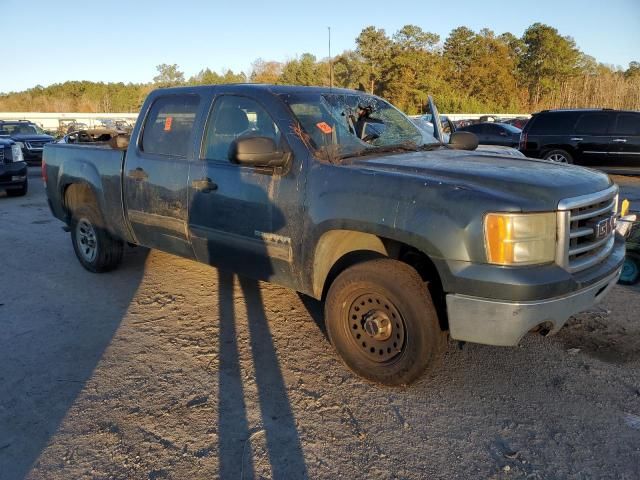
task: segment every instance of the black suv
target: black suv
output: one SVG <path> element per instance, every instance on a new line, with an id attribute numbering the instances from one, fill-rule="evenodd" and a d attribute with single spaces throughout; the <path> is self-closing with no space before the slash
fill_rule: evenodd
<path id="1" fill-rule="evenodd" d="M 21 148 L 26 161 L 40 162 L 42 159 L 43 146 L 54 141 L 54 137 L 46 134 L 39 126 L 32 122 L 24 120 L 12 121 L 6 121 L 0 120 L 0 137 L 8 137 L 15 141 Z"/>
<path id="2" fill-rule="evenodd" d="M 595 167 L 610 171 L 619 171 L 640 169 L 640 112 L 603 109 L 586 109 L 582 110 L 546 110 L 533 115 L 530 121 L 525 126 L 521 136 L 519 148 L 527 157 L 540 158 L 561 162 Z"/>

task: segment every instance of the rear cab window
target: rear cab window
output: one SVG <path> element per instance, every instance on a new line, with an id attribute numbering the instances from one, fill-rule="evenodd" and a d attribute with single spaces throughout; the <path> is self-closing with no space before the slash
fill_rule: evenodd
<path id="1" fill-rule="evenodd" d="M 140 151 L 149 154 L 183 158 L 187 158 L 190 143 L 193 138 L 193 128 L 200 101 L 199 96 L 192 94 L 168 95 L 159 97 L 153 102 L 146 119 L 140 144 Z"/>

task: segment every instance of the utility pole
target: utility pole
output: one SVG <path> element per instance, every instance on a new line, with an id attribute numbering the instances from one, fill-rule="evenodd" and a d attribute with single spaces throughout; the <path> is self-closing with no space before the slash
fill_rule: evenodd
<path id="1" fill-rule="evenodd" d="M 331 55 L 331 28 L 329 25 L 328 30 L 328 46 L 329 52 L 330 72 L 330 88 L 333 88 L 333 63 Z"/>

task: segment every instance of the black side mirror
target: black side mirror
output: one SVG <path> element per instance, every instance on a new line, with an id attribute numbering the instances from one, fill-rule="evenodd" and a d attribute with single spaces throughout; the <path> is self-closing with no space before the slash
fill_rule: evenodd
<path id="1" fill-rule="evenodd" d="M 457 150 L 475 150 L 478 146 L 479 142 L 478 137 L 474 134 L 470 132 L 464 131 L 456 131 L 451 134 L 449 142 L 450 147 Z"/>
<path id="2" fill-rule="evenodd" d="M 287 154 L 278 150 L 273 138 L 258 136 L 252 137 L 246 137 L 237 139 L 232 142 L 229 152 L 229 159 L 234 162 L 242 165 L 268 167 L 280 167 L 286 164 L 287 158 Z"/>

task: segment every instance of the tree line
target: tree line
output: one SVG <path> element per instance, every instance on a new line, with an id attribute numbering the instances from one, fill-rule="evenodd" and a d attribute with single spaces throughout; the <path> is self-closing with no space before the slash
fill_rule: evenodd
<path id="1" fill-rule="evenodd" d="M 0 111 L 95 112 L 137 112 L 151 89 L 173 86 L 249 82 L 300 85 L 322 85 L 357 89 L 385 97 L 409 115 L 424 112 L 427 95 L 434 95 L 441 111 L 473 113 L 489 112 L 500 113 L 531 112 L 549 108 L 605 107 L 640 110 L 640 62 L 631 62 L 626 69 L 600 63 L 582 52 L 571 37 L 561 35 L 554 27 L 535 22 L 519 37 L 507 32 L 499 35 L 488 29 L 476 32 L 464 26 L 453 29 L 444 41 L 436 34 L 422 30 L 418 25 L 407 25 L 391 35 L 373 26 L 365 27 L 356 39 L 355 49 L 345 51 L 334 57 L 319 59 L 308 53 L 284 62 L 260 59 L 254 60 L 250 73 L 227 71 L 218 73 L 207 68 L 187 79 L 177 65 L 159 65 L 152 82 L 142 84 L 71 81 L 46 87 L 38 86 L 22 92 L 0 94 Z"/>

